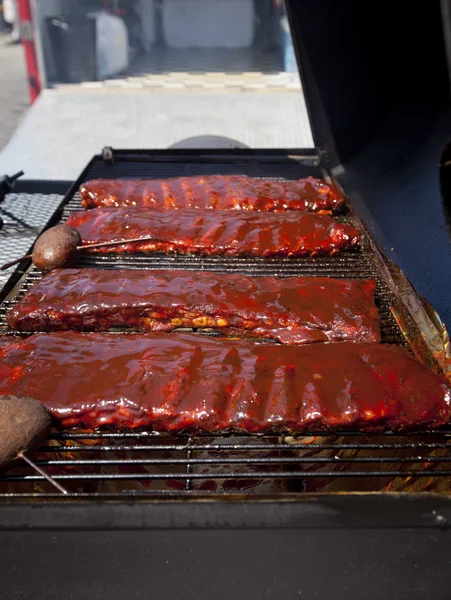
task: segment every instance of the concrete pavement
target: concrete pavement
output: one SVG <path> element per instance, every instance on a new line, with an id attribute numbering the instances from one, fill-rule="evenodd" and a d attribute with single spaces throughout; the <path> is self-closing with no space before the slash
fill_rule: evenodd
<path id="1" fill-rule="evenodd" d="M 179 140 L 197 135 L 216 135 L 229 137 L 254 148 L 310 148 L 313 144 L 304 98 L 301 91 L 241 93 L 189 93 L 164 91 L 156 92 L 127 90 L 122 92 L 102 90 L 61 92 L 57 90 L 43 90 L 9 143 L 0 154 L 0 171 L 11 172 L 23 169 L 29 178 L 71 180 L 77 177 L 92 155 L 109 145 L 118 148 L 166 148 Z"/>
<path id="2" fill-rule="evenodd" d="M 24 170 L 27 178 L 74 180 L 91 157 L 107 144 L 119 148 L 166 148 L 179 140 L 197 135 L 227 136 L 254 148 L 306 148 L 314 146 L 306 106 L 298 73 L 235 72 L 189 73 L 175 71 L 159 74 L 148 72 L 122 79 L 65 86 L 44 90 L 28 112 L 28 94 L 22 46 L 8 44 L 0 37 L 0 174 Z"/>

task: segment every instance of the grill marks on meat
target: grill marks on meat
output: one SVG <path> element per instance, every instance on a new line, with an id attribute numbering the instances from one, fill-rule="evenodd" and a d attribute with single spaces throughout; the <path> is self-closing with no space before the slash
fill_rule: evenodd
<path id="1" fill-rule="evenodd" d="M 211 175 L 207 176 L 179 177 L 163 180 L 118 180 L 100 179 L 88 181 L 81 186 L 79 190 L 84 208 L 131 206 L 173 210 L 189 208 L 196 209 L 242 210 L 259 211 L 307 210 L 316 211 L 333 211 L 340 207 L 345 200 L 334 186 L 312 177 L 293 181 L 277 181 L 261 180 L 241 175 Z"/>
<path id="2" fill-rule="evenodd" d="M 62 426 L 95 428 L 106 426 L 121 429 L 145 427 L 160 431 L 222 433 L 231 431 L 255 433 L 356 429 L 371 431 L 390 429 L 395 431 L 434 428 L 448 422 L 451 415 L 451 391 L 444 377 L 436 375 L 410 355 L 404 348 L 379 344 L 361 344 L 351 343 L 286 346 L 214 339 L 190 334 L 116 334 L 60 332 L 51 334 L 37 334 L 23 340 L 14 341 L 0 349 L 0 395 L 13 394 L 32 397 L 42 402 Z"/>
<path id="3" fill-rule="evenodd" d="M 267 257 L 274 256 L 303 256 L 319 254 L 331 254 L 353 246 L 359 242 L 359 231 L 351 225 L 340 223 L 328 216 L 294 211 L 285 213 L 273 213 L 212 211 L 187 210 L 171 212 L 152 211 L 136 208 L 98 208 L 88 211 L 72 212 L 66 224 L 77 228 L 85 245 L 97 243 L 123 240 L 124 244 L 90 250 L 98 253 L 157 252 L 200 253 L 210 255 L 247 255 Z M 128 239 L 151 237 L 151 240 L 127 243 Z"/>
<path id="4" fill-rule="evenodd" d="M 378 311 L 374 301 L 375 281 L 303 277 L 282 278 L 270 277 L 249 277 L 239 274 L 221 274 L 205 272 L 81 269 L 58 269 L 44 276 L 8 314 L 8 323 L 11 328 L 23 331 L 52 331 L 65 329 L 86 330 L 103 330 L 113 327 L 129 326 L 151 331 L 170 331 L 178 327 L 208 327 L 233 335 L 273 338 L 288 344 L 297 344 L 326 341 L 380 342 L 380 328 Z"/>

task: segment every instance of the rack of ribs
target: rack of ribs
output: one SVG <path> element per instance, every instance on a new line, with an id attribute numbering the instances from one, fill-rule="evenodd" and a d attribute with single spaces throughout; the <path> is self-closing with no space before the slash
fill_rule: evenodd
<path id="1" fill-rule="evenodd" d="M 271 338 L 290 344 L 299 344 L 324 341 L 380 342 L 380 327 L 378 310 L 374 302 L 375 281 L 304 277 L 250 277 L 239 274 L 221 274 L 209 272 L 89 269 L 78 269 L 58 269 L 44 276 L 7 315 L 8 323 L 11 328 L 23 331 L 98 330 L 125 326 L 154 331 L 170 331 L 178 327 L 212 328 L 229 335 Z"/>
<path id="2" fill-rule="evenodd" d="M 360 236 L 358 230 L 350 225 L 338 222 L 329 216 L 313 213 L 293 211 L 285 213 L 238 212 L 185 210 L 172 212 L 132 208 L 99 208 L 88 211 L 71 212 L 67 224 L 77 228 L 85 245 L 124 240 L 123 244 L 89 250 L 101 253 L 149 252 L 180 253 L 198 253 L 210 255 L 246 255 L 267 257 L 274 256 L 303 256 L 319 254 L 332 254 L 357 244 Z M 126 242 L 137 238 L 148 238 L 142 241 Z"/>
<path id="3" fill-rule="evenodd" d="M 398 431 L 434 428 L 447 423 L 451 416 L 451 390 L 445 378 L 430 371 L 404 348 L 382 344 L 335 343 L 293 346 L 214 338 L 192 334 L 135 333 L 131 334 L 81 333 L 67 331 L 32 336 L 14 340 L 0 348 L 0 394 L 32 397 L 42 402 L 61 426 L 93 428 L 108 427 L 120 430 L 143 428 L 166 432 L 247 433 L 333 431 L 349 429 L 376 432 L 386 430 Z"/>
<path id="4" fill-rule="evenodd" d="M 100 179 L 88 181 L 81 186 L 79 190 L 84 208 L 105 207 L 132 206 L 172 210 L 189 208 L 201 209 L 268 211 L 300 210 L 323 211 L 335 211 L 345 202 L 342 196 L 335 186 L 313 177 L 292 181 L 276 181 L 257 179 L 242 175 L 210 175 L 206 176 L 178 177 L 164 180 L 120 180 Z"/>

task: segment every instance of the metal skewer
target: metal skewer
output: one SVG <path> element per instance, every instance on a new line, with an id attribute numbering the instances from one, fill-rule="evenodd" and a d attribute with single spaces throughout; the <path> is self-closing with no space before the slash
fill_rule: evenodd
<path id="1" fill-rule="evenodd" d="M 23 459 L 27 464 L 33 468 L 50 483 L 62 493 L 62 494 L 67 495 L 68 491 L 47 473 L 37 465 L 23 453 L 18 453 L 18 457 Z"/>
<path id="2" fill-rule="evenodd" d="M 148 236 L 144 237 L 124 240 L 97 243 L 93 244 L 87 244 L 75 247 L 77 251 L 87 249 L 92 249 L 104 247 L 134 243 L 145 241 L 164 242 L 164 240 L 159 239 L 152 236 Z M 0 270 L 5 270 L 24 260 L 32 258 L 32 254 L 29 254 L 4 264 L 0 268 Z"/>

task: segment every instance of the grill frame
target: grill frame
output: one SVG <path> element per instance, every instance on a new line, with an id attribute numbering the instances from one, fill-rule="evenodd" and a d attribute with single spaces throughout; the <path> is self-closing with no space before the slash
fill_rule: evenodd
<path id="1" fill-rule="evenodd" d="M 350 251 L 330 258 L 296 259 L 264 259 L 150 255 L 118 256 L 81 256 L 79 266 L 154 268 L 182 268 L 190 270 L 206 269 L 221 271 L 235 271 L 247 274 L 275 274 L 279 276 L 310 274 L 337 276 L 374 276 L 378 282 L 377 296 L 383 324 L 383 341 L 397 343 L 405 342 L 414 354 L 435 370 L 449 375 L 444 358 L 447 353 L 447 334 L 436 315 L 417 295 L 401 271 L 386 259 L 351 204 L 341 218 L 355 224 L 363 233 L 363 250 Z M 82 182 L 95 177 L 134 176 L 145 177 L 148 173 L 158 177 L 204 173 L 240 173 L 267 178 L 278 178 L 285 173 L 298 178 L 309 174 L 333 181 L 320 153 L 315 150 L 269 151 L 239 150 L 235 151 L 177 151 L 115 150 L 94 157 L 66 195 L 48 226 L 66 219 L 70 211 L 81 207 L 77 190 Z M 192 489 L 192 482 L 196 480 L 224 480 L 216 473 L 203 474 L 192 472 L 196 465 L 223 464 L 226 459 L 196 458 L 190 438 L 182 450 L 187 454 L 181 461 L 151 459 L 154 465 L 171 467 L 177 464 L 185 466 L 186 473 L 173 475 L 129 474 L 123 477 L 109 473 L 55 477 L 61 483 L 72 479 L 79 481 L 124 479 L 128 481 L 160 480 L 183 481 L 186 489 L 170 490 L 128 490 L 112 493 L 97 489 L 89 492 L 71 491 L 67 497 L 111 498 L 138 497 L 226 499 L 249 497 L 253 499 L 297 497 L 306 495 L 304 483 L 293 490 L 261 493 L 254 490 L 221 493 Z M 448 463 L 450 458 L 440 461 L 437 457 L 412 457 L 403 461 L 396 457 L 380 460 L 376 456 L 355 460 L 323 457 L 307 460 L 292 455 L 284 464 L 339 464 L 343 462 L 369 465 L 398 463 L 411 465 Z M 26 286 L 39 276 L 28 261 L 20 265 L 7 290 L 3 292 L 0 313 L 0 335 L 9 335 L 4 326 L 4 310 L 20 297 Z M 328 472 L 278 472 L 265 470 L 263 479 L 299 481 L 323 478 L 366 479 L 380 472 L 361 471 L 346 473 Z M 101 453 L 148 452 L 164 452 L 164 443 L 146 450 L 138 446 L 127 450 L 119 445 L 124 438 L 123 434 L 92 435 L 99 440 L 109 435 L 114 443 L 109 449 L 101 449 Z M 0 493 L 0 500 L 17 497 L 39 500 L 55 498 L 51 490 L 44 493 Z M 364 451 L 362 444 L 326 444 L 322 441 L 308 449 L 347 451 L 350 445 Z M 372 450 L 394 452 L 398 449 L 389 434 L 373 445 Z M 407 472 L 400 468 L 390 471 L 390 477 L 431 476 L 431 470 Z M 240 443 L 221 445 L 222 456 L 226 451 L 250 452 L 248 440 Z M 443 441 L 427 449 L 431 452 L 448 447 L 447 440 L 451 430 L 423 435 L 439 435 Z M 227 480 L 240 480 L 255 476 L 255 472 L 227 472 Z M 43 477 L 28 470 L 18 481 L 41 482 Z M 266 446 L 259 441 L 251 449 L 256 451 L 275 450 L 273 446 Z M 346 439 L 369 438 L 356 432 L 348 432 L 340 437 Z M 52 446 L 47 451 L 64 456 L 69 449 Z M 411 450 L 425 449 L 422 442 L 405 442 Z M 438 478 L 451 477 L 451 472 L 443 469 L 433 473 Z M 73 444 L 80 436 L 68 433 L 63 442 Z M 296 451 L 292 443 L 284 443 L 280 453 Z M 12 483 L 13 474 L 0 479 L 0 484 Z M 81 458 L 71 461 L 72 467 L 93 465 L 80 463 Z M 238 459 L 239 464 L 256 464 L 256 460 Z M 125 459 L 133 461 L 127 464 L 144 466 L 143 460 Z M 281 460 L 263 460 L 266 465 L 281 464 Z M 155 441 L 155 437 L 144 432 L 139 437 Z M 110 464 L 105 457 L 102 463 L 93 462 L 101 468 Z M 53 442 L 58 443 L 63 440 L 57 433 Z M 40 464 L 46 468 L 56 466 L 45 462 Z M 328 437 L 322 432 L 317 439 L 324 440 Z M 76 452 L 85 453 L 88 449 L 75 448 Z M 227 460 L 227 466 L 238 463 L 233 460 Z M 215 446 L 208 451 L 220 451 Z M 128 437 L 138 437 L 135 432 Z"/>

